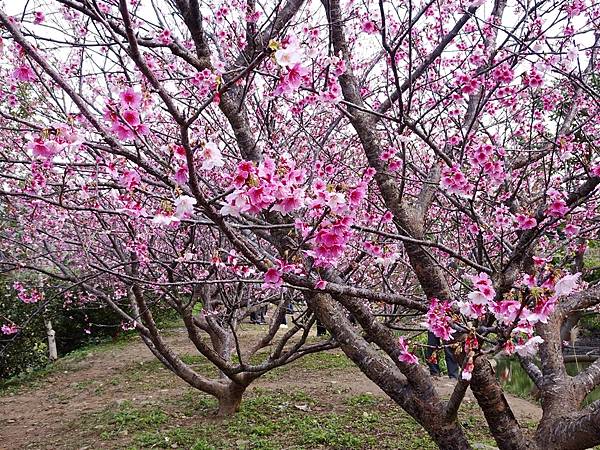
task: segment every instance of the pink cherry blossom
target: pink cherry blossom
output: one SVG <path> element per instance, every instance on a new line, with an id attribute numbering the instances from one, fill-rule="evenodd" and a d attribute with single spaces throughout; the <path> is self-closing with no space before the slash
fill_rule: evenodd
<path id="1" fill-rule="evenodd" d="M 529 86 L 533 88 L 537 88 L 542 86 L 543 84 L 543 79 L 542 75 L 535 70 L 532 70 L 524 75 L 523 81 L 526 86 Z"/>
<path id="2" fill-rule="evenodd" d="M 464 365 L 462 369 L 461 376 L 462 379 L 466 381 L 470 381 L 472 377 L 472 373 L 474 368 L 474 365 L 472 356 L 470 356 Z"/>
<path id="3" fill-rule="evenodd" d="M 565 275 L 557 281 L 554 287 L 555 295 L 559 297 L 567 296 L 573 292 L 577 287 L 581 273 L 577 272 L 579 273 Z"/>
<path id="4" fill-rule="evenodd" d="M 320 290 L 325 290 L 328 282 L 326 280 L 320 279 L 315 283 L 315 289 Z"/>
<path id="5" fill-rule="evenodd" d="M 521 303 L 517 301 L 511 300 L 502 300 L 504 301 L 492 302 L 490 305 L 490 309 L 494 314 L 497 319 L 502 323 L 506 325 L 510 325 L 515 321 L 521 310 Z M 528 312 L 525 310 L 525 315 Z"/>
<path id="6" fill-rule="evenodd" d="M 431 298 L 430 305 L 426 317 L 427 318 L 426 325 L 427 327 L 435 336 L 444 340 L 449 340 L 454 332 L 451 327 L 451 320 L 449 316 L 451 309 L 450 305 L 448 301 L 441 301 L 435 298 Z"/>
<path id="7" fill-rule="evenodd" d="M 45 20 L 45 14 L 41 11 L 35 11 L 34 14 L 34 24 L 38 25 L 44 22 Z"/>
<path id="8" fill-rule="evenodd" d="M 171 31 L 167 29 L 163 29 L 157 36 L 156 39 L 159 43 L 166 46 L 169 45 L 173 42 Z"/>
<path id="9" fill-rule="evenodd" d="M 182 164 L 175 172 L 174 178 L 176 182 L 180 185 L 184 185 L 188 182 L 189 176 L 188 168 L 186 164 Z"/>
<path id="10" fill-rule="evenodd" d="M 125 169 L 120 177 L 120 181 L 123 186 L 125 186 L 128 190 L 132 190 L 140 184 L 141 180 L 139 173 L 135 170 L 131 170 Z"/>
<path id="11" fill-rule="evenodd" d="M 450 194 L 456 194 L 460 196 L 467 196 L 470 194 L 471 186 L 467 179 L 457 166 L 450 167 L 445 167 L 442 171 L 442 177 L 439 185 Z"/>
<path id="12" fill-rule="evenodd" d="M 352 221 L 350 218 L 342 218 L 334 222 L 324 222 L 317 232 L 314 242 L 314 250 L 306 252 L 315 258 L 315 265 L 319 267 L 327 267 L 332 265 L 342 256 L 348 242 L 353 234 L 351 229 Z"/>
<path id="13" fill-rule="evenodd" d="M 281 78 L 279 83 L 275 91 L 274 90 L 274 95 L 290 94 L 297 91 L 300 87 L 302 85 L 302 81 L 305 76 L 309 74 L 309 71 L 303 67 L 299 63 L 291 67 L 285 75 Z"/>
<path id="14" fill-rule="evenodd" d="M 517 224 L 517 227 L 522 230 L 526 230 L 535 228 L 537 226 L 537 222 L 535 218 L 527 216 L 523 214 L 518 214 L 515 216 L 515 220 Z"/>
<path id="15" fill-rule="evenodd" d="M 305 202 L 305 190 L 301 188 L 297 188 L 290 191 L 284 191 L 284 193 L 278 192 L 276 196 L 277 202 L 272 208 L 273 211 L 277 211 L 282 213 L 287 214 L 300 208 L 304 206 Z"/>
<path id="16" fill-rule="evenodd" d="M 277 268 L 271 267 L 265 273 L 263 287 L 268 288 L 276 289 L 281 287 L 283 283 L 282 274 Z"/>
<path id="17" fill-rule="evenodd" d="M 200 154 L 201 154 L 203 161 L 201 168 L 203 170 L 211 170 L 217 167 L 223 167 L 224 163 L 221 152 L 216 144 L 212 142 L 207 142 L 201 150 Z"/>
<path id="18" fill-rule="evenodd" d="M 512 224 L 513 220 L 509 210 L 506 205 L 501 205 L 495 208 L 495 224 L 498 229 L 507 230 Z"/>
<path id="19" fill-rule="evenodd" d="M 17 281 L 13 283 L 13 288 L 17 291 L 17 295 L 20 300 L 24 303 L 37 303 L 43 299 L 43 294 L 35 289 L 31 289 L 27 290 L 20 282 Z"/>
<path id="20" fill-rule="evenodd" d="M 468 318 L 472 319 L 476 319 L 482 317 L 486 312 L 486 303 L 481 303 L 477 304 L 470 301 L 455 301 L 453 304 L 458 308 L 461 314 Z"/>
<path id="21" fill-rule="evenodd" d="M 167 214 L 162 212 L 155 215 L 152 219 L 152 224 L 161 227 L 167 227 L 180 222 L 179 218 L 172 214 Z"/>
<path id="22" fill-rule="evenodd" d="M 128 140 L 133 138 L 134 137 L 134 133 L 130 128 L 123 124 L 118 122 L 114 122 L 111 128 L 111 129 L 117 136 L 120 140 Z"/>
<path id="23" fill-rule="evenodd" d="M 530 314 L 526 314 L 525 317 L 528 322 L 533 325 L 539 322 L 543 323 L 547 323 L 549 317 L 554 311 L 558 299 L 554 296 L 549 298 L 543 297 L 537 300 L 536 304 Z"/>
<path id="24" fill-rule="evenodd" d="M 13 76 L 17 81 L 26 82 L 30 82 L 35 81 L 37 77 L 35 73 L 32 68 L 28 66 L 23 64 L 13 70 Z"/>
<path id="25" fill-rule="evenodd" d="M 119 92 L 120 103 L 122 108 L 127 109 L 136 110 L 140 108 L 142 99 L 142 95 L 134 90 L 131 86 Z"/>
<path id="26" fill-rule="evenodd" d="M 456 79 L 456 83 L 461 87 L 461 92 L 468 95 L 473 94 L 479 89 L 480 83 L 479 79 L 475 76 L 471 76 L 462 74 L 464 75 L 458 75 Z"/>
<path id="27" fill-rule="evenodd" d="M 539 336 L 533 336 L 526 340 L 521 340 L 519 344 L 515 345 L 514 350 L 522 357 L 531 357 L 536 355 L 538 351 L 538 346 L 545 341 Z"/>
<path id="28" fill-rule="evenodd" d="M 348 197 L 350 205 L 355 206 L 355 207 L 360 205 L 366 194 L 366 191 L 367 187 L 366 183 L 360 183 L 357 187 L 350 192 Z"/>
<path id="29" fill-rule="evenodd" d="M 398 343 L 400 350 L 399 360 L 404 363 L 409 364 L 418 364 L 418 358 L 414 354 L 409 352 L 408 343 L 404 336 L 400 336 Z"/>
<path id="30" fill-rule="evenodd" d="M 14 324 L 5 325 L 7 324 L 0 326 L 0 331 L 5 335 L 9 335 L 17 333 L 19 331 L 19 327 Z"/>
<path id="31" fill-rule="evenodd" d="M 556 198 L 551 201 L 546 210 L 546 213 L 550 216 L 557 218 L 563 217 L 567 213 L 569 209 L 566 204 L 564 200 L 560 198 Z"/>
<path id="32" fill-rule="evenodd" d="M 301 64 L 303 57 L 302 52 L 295 42 L 291 44 L 288 44 L 285 48 L 281 48 L 276 51 L 274 55 L 275 59 L 279 65 L 284 67 L 291 68 L 300 64 Z"/>
<path id="33" fill-rule="evenodd" d="M 123 119 L 132 127 L 134 128 L 140 125 L 140 120 L 139 113 L 133 110 L 129 109 L 122 111 L 122 113 Z"/>
<path id="34" fill-rule="evenodd" d="M 369 20 L 366 20 L 362 22 L 361 26 L 361 30 L 366 33 L 369 34 L 373 34 L 377 33 L 378 30 L 376 25 L 373 21 Z"/>
<path id="35" fill-rule="evenodd" d="M 571 223 L 566 225 L 564 229 L 565 235 L 569 238 L 571 238 L 575 236 L 579 233 L 580 229 L 580 227 Z"/>
<path id="36" fill-rule="evenodd" d="M 194 206 L 198 201 L 194 198 L 186 195 L 182 195 L 177 198 L 174 203 L 176 209 L 174 215 L 179 219 L 184 219 L 189 218 L 193 214 Z"/>
<path id="37" fill-rule="evenodd" d="M 495 68 L 492 72 L 492 78 L 500 84 L 509 84 L 513 80 L 514 76 L 513 71 L 508 64 L 505 63 Z"/>
<path id="38" fill-rule="evenodd" d="M 50 159 L 62 150 L 66 146 L 61 144 L 60 144 L 53 140 L 49 140 L 45 141 L 40 138 L 38 138 L 33 141 L 28 143 L 27 148 L 31 150 L 33 157 L 38 157 L 46 159 Z"/>
<path id="39" fill-rule="evenodd" d="M 491 280 L 488 274 L 482 272 L 477 275 L 469 277 L 473 284 L 475 289 L 487 300 L 493 300 L 496 294 Z"/>

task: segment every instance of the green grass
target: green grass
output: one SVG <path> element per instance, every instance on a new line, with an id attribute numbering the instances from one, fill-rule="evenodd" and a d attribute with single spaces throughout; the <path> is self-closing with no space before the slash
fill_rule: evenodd
<path id="1" fill-rule="evenodd" d="M 366 393 L 362 394 L 356 395 L 347 399 L 345 403 L 348 405 L 356 407 L 368 407 L 376 405 L 379 403 L 379 399 L 372 394 Z"/>
<path id="2" fill-rule="evenodd" d="M 276 379 L 289 372 L 304 371 L 333 371 L 354 368 L 353 363 L 342 352 L 324 352 L 307 355 L 287 365 L 277 368 L 266 373 L 263 378 L 269 380 Z M 114 377 L 114 382 L 137 382 L 141 383 L 150 381 L 155 382 L 157 378 L 151 376 L 164 373 L 168 376 L 172 376 L 157 359 L 140 363 L 132 363 Z M 201 355 L 180 355 L 181 360 L 197 372 L 214 379 L 218 376 L 218 370 L 208 359 Z M 268 351 L 262 351 L 252 357 L 251 362 L 255 364 L 260 363 L 268 357 Z"/>
<path id="3" fill-rule="evenodd" d="M 329 351 L 324 352 L 309 354 L 287 365 L 277 368 L 266 373 L 262 378 L 269 380 L 278 378 L 282 375 L 289 372 L 308 371 L 317 371 L 332 372 L 339 370 L 349 369 L 355 367 L 351 360 L 346 357 L 341 351 Z"/>
<path id="4" fill-rule="evenodd" d="M 436 448 L 426 432 L 409 416 L 388 400 L 368 394 L 361 394 L 344 400 L 311 397 L 301 390 L 290 392 L 254 389 L 247 397 L 237 415 L 220 421 L 214 417 L 216 402 L 211 398 L 192 390 L 183 395 L 160 404 L 135 405 L 131 402 L 124 402 L 118 406 L 114 405 L 99 413 L 89 415 L 73 426 L 94 433 L 96 438 L 109 442 L 112 448 L 122 448 L 259 449 L 265 450 L 326 448 L 331 449 L 432 449 Z M 493 443 L 489 436 L 481 433 L 485 428 L 482 419 L 477 419 L 468 412 L 462 422 L 469 437 L 474 442 Z"/>
<path id="5" fill-rule="evenodd" d="M 119 436 L 126 436 L 133 432 L 137 434 L 141 434 L 159 429 L 161 425 L 165 424 L 169 419 L 168 415 L 156 406 L 151 406 L 135 407 L 131 401 L 126 401 L 118 405 L 114 405 L 99 413 L 93 414 L 87 419 L 97 424 L 95 429 L 101 431 L 99 436 L 101 440 L 112 440 Z"/>

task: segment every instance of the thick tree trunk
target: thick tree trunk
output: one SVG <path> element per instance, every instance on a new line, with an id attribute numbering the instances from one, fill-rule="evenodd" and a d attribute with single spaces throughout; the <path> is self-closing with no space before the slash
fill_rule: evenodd
<path id="1" fill-rule="evenodd" d="M 231 361 L 231 357 L 235 350 L 234 340 L 232 334 L 227 330 L 222 329 L 220 330 L 216 330 L 212 329 L 209 333 L 213 346 L 215 350 L 223 360 L 227 361 Z M 227 380 L 228 378 L 224 372 L 220 370 L 219 375 L 220 380 Z"/>
<path id="2" fill-rule="evenodd" d="M 581 450 L 591 448 L 600 444 L 600 400 L 583 410 L 574 414 L 549 420 L 543 426 L 539 428 L 536 436 L 541 448 L 551 450 Z"/>
<path id="3" fill-rule="evenodd" d="M 235 413 L 239 411 L 240 406 L 246 387 L 236 383 L 231 382 L 229 385 L 227 385 L 217 397 L 218 401 L 218 406 L 217 417 L 226 417 L 234 415 Z"/>
<path id="4" fill-rule="evenodd" d="M 502 450 L 530 450 L 539 448 L 530 440 L 525 438 L 519 425 L 508 403 L 500 386 L 497 381 L 490 363 L 483 356 L 479 356 L 474 360 L 475 365 L 472 376 L 471 385 L 471 389 L 479 405 L 483 411 L 490 430 L 498 446 Z"/>

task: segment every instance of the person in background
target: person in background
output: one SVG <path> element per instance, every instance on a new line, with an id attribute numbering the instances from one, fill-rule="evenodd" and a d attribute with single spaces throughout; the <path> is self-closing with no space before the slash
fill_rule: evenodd
<path id="1" fill-rule="evenodd" d="M 261 305 L 250 313 L 250 322 L 253 324 L 266 324 L 265 317 L 265 312 L 267 307 L 263 305 Z"/>
<path id="2" fill-rule="evenodd" d="M 324 336 L 327 332 L 327 331 L 324 325 L 317 319 L 316 322 L 316 335 L 319 336 Z"/>
<path id="3" fill-rule="evenodd" d="M 444 352 L 449 379 L 457 380 L 459 376 L 459 367 L 455 359 L 452 349 L 448 346 L 446 342 L 437 337 L 430 331 L 428 331 L 428 346 L 425 353 L 428 367 L 431 375 L 435 377 L 441 376 L 441 370 L 437 358 L 437 348 L 444 344 Z M 448 270 L 456 271 L 458 276 L 461 277 L 463 272 L 460 268 L 456 261 L 452 261 L 448 266 Z M 458 283 L 453 287 L 458 290 L 460 289 L 460 283 Z"/>
<path id="4" fill-rule="evenodd" d="M 437 337 L 430 331 L 428 331 L 428 346 L 426 349 L 426 358 L 430 373 L 432 376 L 437 377 L 441 376 L 441 370 L 437 360 L 436 347 L 446 344 Z M 459 367 L 455 359 L 452 351 L 450 347 L 446 345 L 444 348 L 444 352 L 449 379 L 458 380 L 459 371 Z"/>

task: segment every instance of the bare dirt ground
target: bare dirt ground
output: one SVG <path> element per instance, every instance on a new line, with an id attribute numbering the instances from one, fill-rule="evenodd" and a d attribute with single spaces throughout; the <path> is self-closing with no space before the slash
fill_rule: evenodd
<path id="1" fill-rule="evenodd" d="M 93 351 L 80 360 L 67 364 L 62 371 L 56 371 L 38 381 L 4 393 L 0 397 L 0 450 L 35 448 L 98 448 L 82 442 L 77 446 L 78 430 L 73 430 L 72 425 L 83 415 L 101 411 L 112 403 L 161 401 L 189 391 L 189 387 L 175 376 L 162 369 L 159 376 L 143 369 L 156 362 L 144 344 L 137 341 L 100 350 Z M 253 384 L 249 389 L 301 389 L 308 393 L 330 399 L 334 404 L 337 397 L 368 393 L 385 397 L 383 392 L 354 367 L 324 372 L 305 369 L 284 371 L 277 377 L 264 377 Z M 537 421 L 541 416 L 541 410 L 534 404 L 519 398 L 507 396 L 516 416 L 523 421 Z M 181 354 L 195 354 L 183 330 L 172 330 L 168 337 L 169 344 Z M 442 396 L 449 397 L 454 385 L 450 380 L 440 379 L 435 382 Z M 465 402 L 474 402 L 473 396 L 469 390 Z"/>

